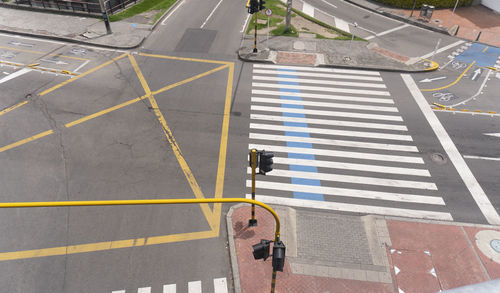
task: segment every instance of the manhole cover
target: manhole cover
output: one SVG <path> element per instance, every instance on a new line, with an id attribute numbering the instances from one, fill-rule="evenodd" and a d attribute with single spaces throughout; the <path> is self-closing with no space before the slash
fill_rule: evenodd
<path id="1" fill-rule="evenodd" d="M 497 252 L 500 253 L 500 241 L 499 239 L 495 239 L 490 242 L 490 246 Z"/>
<path id="2" fill-rule="evenodd" d="M 433 161 L 439 164 L 439 163 L 442 164 L 446 162 L 446 160 L 445 156 L 439 153 L 435 153 L 431 155 L 431 157 L 432 161 Z"/>

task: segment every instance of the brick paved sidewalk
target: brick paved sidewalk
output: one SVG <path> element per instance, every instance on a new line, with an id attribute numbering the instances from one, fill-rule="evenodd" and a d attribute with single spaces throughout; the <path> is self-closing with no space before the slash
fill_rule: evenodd
<path id="1" fill-rule="evenodd" d="M 404 220 L 370 216 L 359 217 L 320 212 L 313 212 L 281 207 L 275 207 L 282 223 L 282 235 L 281 240 L 285 243 L 287 256 L 284 271 L 277 274 L 276 292 L 343 292 L 407 292 L 431 293 L 500 278 L 500 252 L 496 251 L 493 244 L 500 246 L 500 227 Z M 228 225 L 230 241 L 236 292 L 270 292 L 272 266 L 270 257 L 266 261 L 253 259 L 252 245 L 259 243 L 261 239 L 273 240 L 274 236 L 274 219 L 266 210 L 256 207 L 257 227 L 247 227 L 251 208 L 247 206 L 237 206 L 232 208 L 228 215 Z"/>

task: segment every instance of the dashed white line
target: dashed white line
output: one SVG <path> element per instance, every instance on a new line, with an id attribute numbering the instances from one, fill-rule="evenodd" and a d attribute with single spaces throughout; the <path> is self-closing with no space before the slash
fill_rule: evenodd
<path id="1" fill-rule="evenodd" d="M 457 46 L 463 43 L 465 43 L 465 41 L 461 40 L 459 41 L 458 41 L 449 45 L 443 47 L 439 49 L 435 52 L 435 54 L 438 54 L 445 51 Z M 418 58 L 422 59 L 426 59 L 432 56 L 434 53 L 434 51 L 431 52 L 420 57 Z"/>
<path id="2" fill-rule="evenodd" d="M 245 29 L 250 18 L 251 14 L 247 14 L 246 20 L 245 21 L 243 25 L 241 31 L 240 29 L 240 33 L 243 33 Z"/>
<path id="3" fill-rule="evenodd" d="M 364 39 L 368 40 L 372 39 L 376 37 L 382 36 L 393 32 L 410 26 L 409 24 L 403 24 L 403 25 L 378 33 L 372 36 L 367 37 Z"/>
<path id="4" fill-rule="evenodd" d="M 201 29 L 205 26 L 208 21 L 212 16 L 217 9 L 223 1 L 224 0 L 220 0 L 212 11 L 201 26 L 200 27 Z"/>
<path id="5" fill-rule="evenodd" d="M 463 157 L 467 159 L 476 159 L 485 160 L 500 161 L 500 158 L 490 157 L 475 156 L 471 156 L 465 155 Z"/>
<path id="6" fill-rule="evenodd" d="M 88 60 L 86 61 L 74 70 L 73 72 L 78 73 L 78 71 L 90 62 L 90 60 Z"/>

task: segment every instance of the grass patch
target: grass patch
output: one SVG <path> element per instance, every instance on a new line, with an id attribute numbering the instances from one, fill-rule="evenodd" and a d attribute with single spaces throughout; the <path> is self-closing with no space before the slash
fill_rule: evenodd
<path id="1" fill-rule="evenodd" d="M 286 30 L 286 26 L 285 24 L 281 24 L 275 29 L 270 32 L 272 35 L 277 36 L 285 36 L 298 37 L 298 33 L 294 26 L 292 25 L 290 25 L 290 29 L 287 33 Z"/>
<path id="2" fill-rule="evenodd" d="M 160 11 L 155 15 L 154 20 L 155 21 L 160 18 L 163 13 L 174 4 L 178 0 L 144 0 L 139 3 L 125 10 L 113 15 L 110 15 L 109 18 L 111 22 L 117 21 L 128 18 L 147 11 L 156 10 Z"/>

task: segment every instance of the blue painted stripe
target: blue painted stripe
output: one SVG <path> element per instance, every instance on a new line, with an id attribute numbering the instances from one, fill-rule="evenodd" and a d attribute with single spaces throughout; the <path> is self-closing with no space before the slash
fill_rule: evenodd
<path id="1" fill-rule="evenodd" d="M 286 104 L 286 100 L 302 101 L 303 98 L 286 95 L 286 92 L 295 92 L 300 93 L 300 90 L 280 88 L 280 92 L 284 93 L 279 98 L 284 101 L 281 105 L 282 108 L 304 109 L 303 105 Z M 324 194 L 297 192 L 293 192 L 294 198 L 310 200 L 324 201 Z M 297 184 L 315 186 L 321 186 L 320 180 L 299 178 L 291 177 L 291 184 Z M 289 167 L 291 171 L 311 172 L 316 173 L 318 172 L 317 167 L 312 166 L 290 165 Z M 298 85 L 298 82 L 292 80 L 297 80 L 297 76 L 290 74 L 279 74 L 278 77 L 290 78 L 290 81 L 280 81 L 279 85 Z M 310 154 L 288 153 L 288 158 L 302 159 L 315 160 L 315 156 Z M 312 143 L 293 142 L 286 142 L 287 147 L 308 148 L 312 148 Z M 299 132 L 285 131 L 285 136 L 306 137 L 310 137 L 309 132 Z M 286 126 L 302 127 L 306 128 L 308 127 L 308 123 L 288 122 L 282 123 Z M 306 118 L 305 114 L 290 113 L 284 112 L 281 114 L 285 117 L 291 117 Z M 296 70 L 287 70 L 277 69 L 280 71 L 294 72 Z"/>

